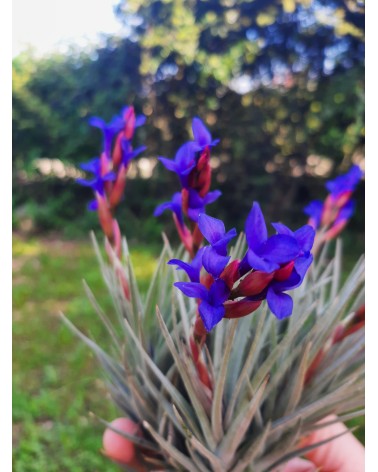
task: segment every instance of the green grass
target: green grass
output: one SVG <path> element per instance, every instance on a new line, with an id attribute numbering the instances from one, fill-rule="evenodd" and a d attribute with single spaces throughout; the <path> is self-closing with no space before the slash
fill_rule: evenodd
<path id="1" fill-rule="evenodd" d="M 81 281 L 84 277 L 107 313 L 112 313 L 112 306 L 102 279 L 92 246 L 89 242 L 69 242 L 33 239 L 27 241 L 15 236 L 13 242 L 13 314 L 13 399 L 14 445 L 13 470 L 17 472 L 66 471 L 74 472 L 89 471 L 113 471 L 120 470 L 100 454 L 103 426 L 87 415 L 91 411 L 111 421 L 119 414 L 111 402 L 106 399 L 107 393 L 101 379 L 101 369 L 85 345 L 72 334 L 62 323 L 58 315 L 61 310 L 80 328 L 94 336 L 97 341 L 107 340 L 104 330 L 86 297 Z M 152 250 L 144 247 L 134 247 L 131 252 L 141 289 L 145 290 L 155 266 L 155 255 Z"/>

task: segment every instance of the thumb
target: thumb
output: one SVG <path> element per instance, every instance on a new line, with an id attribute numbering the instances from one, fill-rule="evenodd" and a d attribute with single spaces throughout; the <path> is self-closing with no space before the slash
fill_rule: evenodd
<path id="1" fill-rule="evenodd" d="M 365 450 L 362 445 L 347 428 L 342 422 L 337 422 L 316 431 L 302 441 L 301 446 L 304 446 L 317 443 L 338 435 L 344 433 L 343 435 L 323 445 L 316 448 L 305 454 L 305 457 L 315 464 L 316 466 L 321 467 L 322 472 L 363 472 L 365 469 Z M 336 419 L 336 416 L 329 416 L 321 422 L 328 422 Z"/>

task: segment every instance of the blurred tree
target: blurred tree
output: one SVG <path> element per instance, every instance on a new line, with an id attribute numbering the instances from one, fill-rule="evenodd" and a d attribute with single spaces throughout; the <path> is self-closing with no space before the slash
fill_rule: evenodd
<path id="1" fill-rule="evenodd" d="M 248 75 L 252 81 L 263 81 L 265 86 L 268 81 L 280 80 L 291 73 L 305 72 L 311 76 L 323 73 L 329 74 L 339 69 L 349 68 L 360 63 L 364 53 L 363 43 L 364 33 L 364 3 L 356 0 L 154 0 L 147 2 L 141 0 L 121 0 L 117 10 L 119 16 L 130 28 L 135 38 L 140 42 L 143 52 L 140 70 L 142 74 L 163 75 L 168 72 L 193 65 L 197 81 L 212 76 L 226 87 L 233 78 Z"/>
<path id="2" fill-rule="evenodd" d="M 225 195 L 211 210 L 231 224 L 239 223 L 248 211 L 253 199 L 260 200 L 273 219 L 283 218 L 290 223 L 305 222 L 301 210 L 310 198 L 318 197 L 325 179 L 363 156 L 364 119 L 364 7 L 362 2 L 350 0 L 253 0 L 160 0 L 156 1 L 128 0 L 118 6 L 118 16 L 129 28 L 129 37 L 123 40 L 109 39 L 105 46 L 89 53 L 73 53 L 65 57 L 55 56 L 36 61 L 26 55 L 14 60 L 14 158 L 18 169 L 23 169 L 36 157 L 56 157 L 77 163 L 98 153 L 100 140 L 99 131 L 88 128 L 87 117 L 100 114 L 107 120 L 126 103 L 132 103 L 149 118 L 146 125 L 137 135 L 148 147 L 147 156 L 166 155 L 171 158 L 181 143 L 189 138 L 191 117 L 198 115 L 206 122 L 214 136 L 222 139 L 215 151 L 213 162 L 216 183 Z M 141 218 L 150 216 L 153 204 L 168 197 L 175 187 L 175 177 L 158 166 L 149 187 L 152 196 L 147 203 L 139 189 L 145 189 L 145 182 L 133 181 L 133 192 L 139 196 L 132 205 L 133 212 Z M 82 191 L 70 186 L 70 191 L 81 197 L 71 199 L 83 208 Z M 22 199 L 33 197 L 32 189 Z"/>
<path id="3" fill-rule="evenodd" d="M 355 153 L 364 144 L 364 125 L 363 120 L 364 2 L 349 0 L 156 0 L 148 2 L 141 0 L 123 0 L 118 7 L 118 15 L 129 27 L 142 49 L 140 72 L 149 88 L 149 95 L 154 111 L 151 122 L 161 131 L 160 150 L 172 156 L 177 145 L 176 139 L 188 132 L 190 116 L 199 114 L 222 140 L 219 154 L 222 164 L 216 177 L 228 196 L 221 203 L 226 215 L 245 214 L 252 198 L 267 199 L 266 189 L 270 188 L 269 195 L 271 211 L 284 208 L 295 219 L 306 196 L 301 190 L 304 181 L 296 178 L 308 175 L 323 178 L 350 165 Z"/>
<path id="4" fill-rule="evenodd" d="M 127 40 L 120 41 L 109 39 L 104 47 L 88 53 L 74 51 L 66 56 L 57 54 L 36 60 L 30 52 L 18 56 L 13 62 L 13 137 L 15 166 L 22 169 L 36 157 L 53 157 L 72 162 L 79 162 L 98 152 L 100 134 L 88 126 L 87 121 L 90 116 L 97 115 L 110 119 L 126 101 L 138 104 L 138 95 L 141 91 L 141 81 L 138 69 L 140 58 L 140 49 L 138 45 Z"/>

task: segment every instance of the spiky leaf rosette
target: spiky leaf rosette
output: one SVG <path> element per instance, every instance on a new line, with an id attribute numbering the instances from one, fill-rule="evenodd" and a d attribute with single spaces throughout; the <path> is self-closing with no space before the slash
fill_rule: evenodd
<path id="1" fill-rule="evenodd" d="M 136 444 L 141 459 L 149 470 L 222 471 L 271 471 L 290 458 L 306 451 L 298 446 L 300 438 L 319 427 L 318 422 L 330 414 L 336 414 L 341 421 L 361 415 L 364 402 L 364 329 L 359 329 L 335 343 L 331 343 L 333 334 L 364 302 L 364 260 L 360 259 L 341 287 L 341 243 L 337 241 L 335 257 L 329 261 L 326 246 L 301 286 L 293 292 L 294 310 L 290 318 L 279 321 L 271 314 L 265 302 L 252 314 L 239 320 L 222 320 L 208 337 L 204 352 L 204 359 L 213 383 L 212 391 L 199 380 L 189 347 L 191 323 L 195 316 L 196 303 L 171 286 L 181 275 L 165 263 L 174 256 L 166 240 L 146 297 L 141 297 L 124 240 L 125 259 L 122 268 L 130 282 L 131 302 L 125 298 L 113 267 L 106 265 L 94 240 L 104 279 L 112 297 L 119 325 L 104 315 L 88 289 L 90 297 L 112 340 L 112 348 L 104 350 L 80 332 L 65 318 L 66 323 L 83 339 L 96 355 L 104 370 L 111 395 L 123 414 L 139 424 L 143 435 L 136 437 L 125 435 Z M 233 257 L 243 255 L 243 240 L 241 236 L 233 249 Z"/>

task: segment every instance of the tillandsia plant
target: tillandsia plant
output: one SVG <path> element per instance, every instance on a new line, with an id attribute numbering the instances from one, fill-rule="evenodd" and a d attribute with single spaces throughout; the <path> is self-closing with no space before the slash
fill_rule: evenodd
<path id="1" fill-rule="evenodd" d="M 353 165 L 347 173 L 339 176 L 335 179 L 326 183 L 326 188 L 330 192 L 324 202 L 317 200 L 312 201 L 305 207 L 304 212 L 311 217 L 308 223 L 318 231 L 317 240 L 317 247 L 321 246 L 324 242 L 333 239 L 339 235 L 345 227 L 355 210 L 355 202 L 351 197 L 362 176 L 362 172 L 358 165 Z"/>
<path id="2" fill-rule="evenodd" d="M 120 115 L 113 117 L 109 123 L 98 117 L 92 117 L 89 121 L 90 125 L 100 129 L 103 134 L 103 148 L 101 154 L 80 166 L 82 170 L 92 173 L 94 177 L 90 180 L 77 179 L 77 183 L 92 188 L 95 199 L 88 204 L 88 211 L 97 211 L 100 224 L 106 238 L 105 245 L 110 262 L 114 267 L 118 278 L 122 286 L 126 298 L 130 300 L 130 291 L 127 277 L 120 262 L 122 249 L 121 244 L 121 234 L 118 222 L 114 215 L 117 207 L 122 199 L 125 188 L 127 174 L 131 160 L 145 150 L 145 145 L 133 150 L 132 139 L 136 128 L 144 124 L 146 118 L 142 115 L 136 116 L 133 106 L 127 106 L 121 111 Z"/>
<path id="3" fill-rule="evenodd" d="M 137 470 L 234 471 L 275 471 L 290 458 L 301 454 L 318 445 L 304 446 L 300 439 L 323 425 L 318 422 L 333 413 L 341 421 L 363 415 L 364 395 L 364 264 L 362 256 L 341 287 L 341 240 L 336 241 L 335 257 L 329 259 L 330 243 L 350 216 L 350 196 L 362 175 L 357 167 L 327 184 L 330 195 L 324 203 L 313 203 L 305 210 L 311 217 L 309 224 L 293 230 L 281 223 L 273 223 L 274 234 L 269 235 L 261 207 L 254 201 L 245 222 L 245 233 L 238 236 L 235 228 L 227 231 L 222 221 L 207 214 L 206 206 L 220 196 L 220 191 L 211 191 L 210 151 L 216 143 L 200 119 L 194 118 L 192 124 L 194 139 L 180 147 L 174 160 L 160 158 L 161 164 L 178 175 L 181 188 L 170 201 L 157 206 L 155 216 L 170 209 L 183 246 L 174 251 L 164 235 L 164 246 L 147 294 L 142 296 L 130 261 L 126 240 L 122 240 L 114 215 L 115 206 L 121 201 L 129 160 L 142 149 L 133 150 L 131 143 L 135 127 L 144 120 L 135 116 L 133 108 L 128 107 L 108 124 L 97 118 L 90 122 L 104 131 L 104 149 L 100 157 L 82 167 L 95 175 L 94 180 L 81 182 L 93 188 L 96 200 L 89 207 L 96 210 L 105 236 L 106 261 L 95 238 L 94 243 L 105 282 L 114 302 L 115 319 L 104 314 L 87 286 L 91 301 L 109 333 L 109 346 L 101 347 L 80 332 L 64 317 L 66 323 L 92 348 L 103 368 L 111 395 L 125 419 L 106 425 L 125 439 L 120 448 L 129 445 L 130 459 L 125 463 L 125 452 L 110 455 L 112 459 Z"/>

